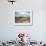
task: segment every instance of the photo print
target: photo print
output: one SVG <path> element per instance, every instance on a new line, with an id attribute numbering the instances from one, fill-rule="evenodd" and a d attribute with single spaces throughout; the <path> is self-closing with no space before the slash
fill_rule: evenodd
<path id="1" fill-rule="evenodd" d="M 32 11 L 15 11 L 15 25 L 32 25 Z"/>

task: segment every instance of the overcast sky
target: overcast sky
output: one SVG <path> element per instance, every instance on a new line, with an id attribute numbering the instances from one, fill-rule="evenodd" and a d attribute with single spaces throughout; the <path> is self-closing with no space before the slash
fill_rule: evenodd
<path id="1" fill-rule="evenodd" d="M 32 12 L 28 11 L 21 11 L 23 12 L 19 11 L 17 12 L 15 12 L 15 14 L 17 17 L 22 16 L 30 16 L 30 13 Z"/>

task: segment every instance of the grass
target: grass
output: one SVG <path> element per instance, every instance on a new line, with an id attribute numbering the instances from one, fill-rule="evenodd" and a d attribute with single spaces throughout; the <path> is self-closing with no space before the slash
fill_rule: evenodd
<path id="1" fill-rule="evenodd" d="M 15 17 L 15 23 L 27 23 L 25 22 L 30 23 L 30 17 L 24 17 L 20 16 L 22 17 Z"/>

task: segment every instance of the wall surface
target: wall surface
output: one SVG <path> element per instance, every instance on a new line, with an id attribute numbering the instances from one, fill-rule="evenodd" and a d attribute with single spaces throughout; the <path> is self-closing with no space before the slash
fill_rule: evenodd
<path id="1" fill-rule="evenodd" d="M 31 34 L 31 38 L 34 40 L 41 41 L 39 40 L 44 40 L 42 41 L 46 40 L 46 0 L 17 0 L 16 3 L 13 4 L 13 5 L 9 2 L 6 0 L 0 0 L 0 40 L 15 40 L 15 38 L 16 38 L 18 33 L 21 32 L 26 32 Z M 31 10 L 32 8 L 33 14 L 33 25 L 31 26 L 16 26 L 12 23 L 14 23 L 13 19 L 14 21 L 14 14 L 15 16 L 14 12 L 15 14 L 15 10 Z"/>

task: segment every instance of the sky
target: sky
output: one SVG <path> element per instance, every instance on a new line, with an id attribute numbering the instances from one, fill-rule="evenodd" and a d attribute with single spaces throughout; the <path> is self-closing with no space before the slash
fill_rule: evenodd
<path id="1" fill-rule="evenodd" d="M 31 11 L 30 13 L 30 11 L 18 11 L 16 12 L 15 13 L 15 14 L 17 17 L 22 16 L 27 16 L 25 17 L 30 16 Z"/>

